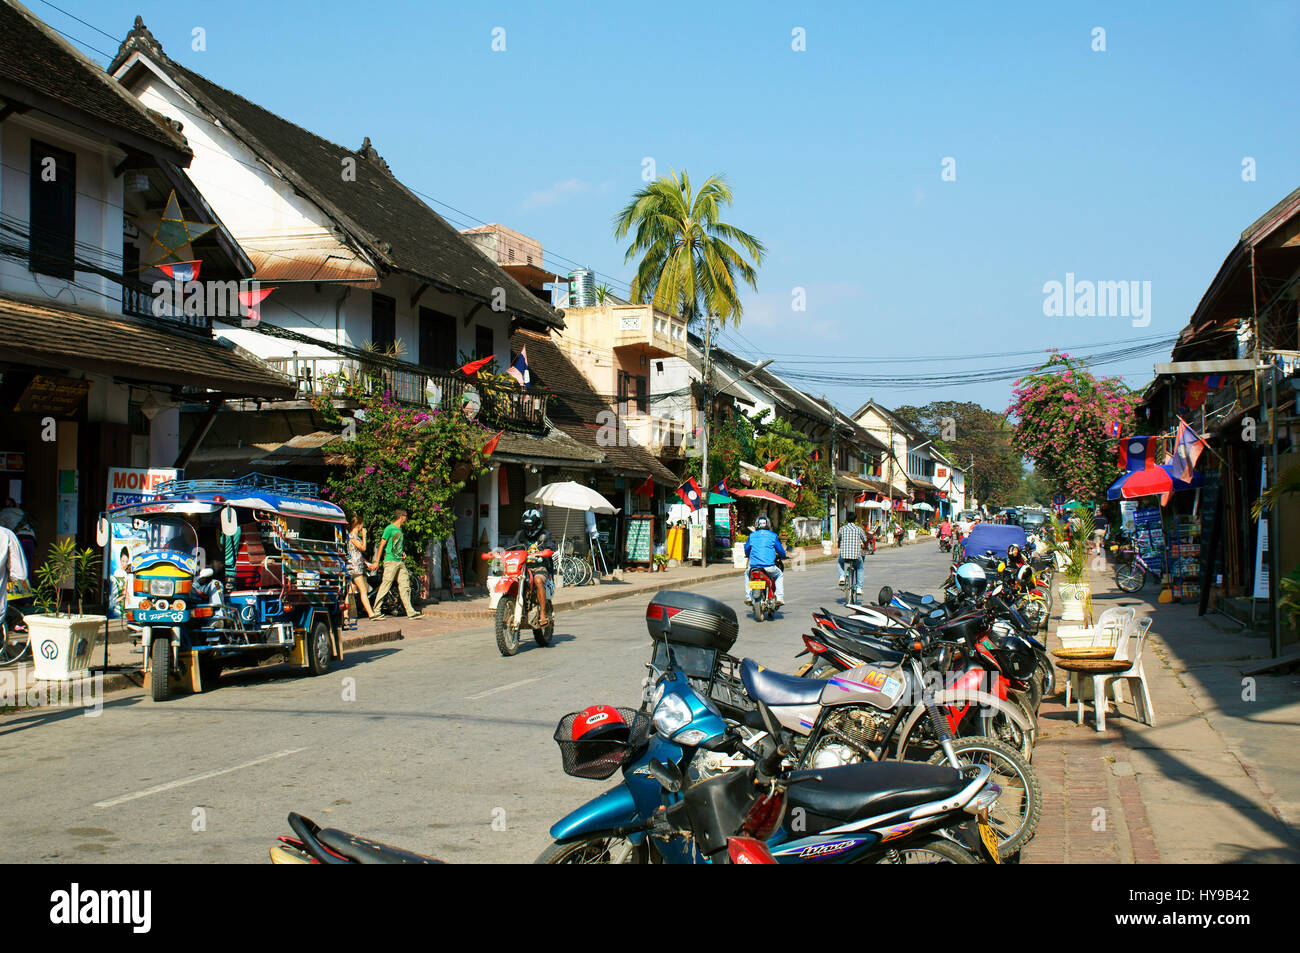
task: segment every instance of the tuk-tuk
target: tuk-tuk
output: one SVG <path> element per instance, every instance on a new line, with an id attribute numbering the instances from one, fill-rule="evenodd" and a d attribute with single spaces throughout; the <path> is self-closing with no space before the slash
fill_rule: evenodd
<path id="1" fill-rule="evenodd" d="M 341 633 L 347 584 L 344 515 L 339 507 L 320 499 L 316 484 L 252 474 L 238 479 L 173 480 L 160 484 L 152 497 L 108 510 L 109 522 L 130 521 L 129 580 L 122 607 L 126 623 L 141 632 L 153 700 L 164 701 L 171 697 L 173 675 L 187 680 L 195 692 L 216 681 L 223 667 L 257 664 L 269 655 L 280 655 L 318 675 L 327 671 L 331 660 L 342 658 Z"/>

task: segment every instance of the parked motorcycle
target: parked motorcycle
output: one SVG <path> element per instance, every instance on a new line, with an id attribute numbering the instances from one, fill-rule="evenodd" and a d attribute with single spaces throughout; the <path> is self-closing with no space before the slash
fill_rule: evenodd
<path id="1" fill-rule="evenodd" d="M 545 647 L 551 645 L 554 634 L 554 620 L 550 588 L 547 586 L 545 610 L 547 625 L 541 626 L 542 607 L 537 600 L 534 574 L 541 561 L 553 555 L 552 549 L 533 552 L 523 549 L 486 553 L 483 558 L 491 561 L 488 582 L 490 605 L 495 609 L 495 635 L 499 652 L 507 658 L 518 653 L 521 627 L 531 628 L 536 644 Z"/>

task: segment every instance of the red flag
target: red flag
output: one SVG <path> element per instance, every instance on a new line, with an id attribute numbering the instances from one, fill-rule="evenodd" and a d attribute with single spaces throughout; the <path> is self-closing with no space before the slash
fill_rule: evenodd
<path id="1" fill-rule="evenodd" d="M 780 462 L 781 458 L 779 457 L 763 466 L 763 470 L 766 472 L 772 472 Z"/>
<path id="2" fill-rule="evenodd" d="M 484 444 L 481 453 L 485 456 L 487 456 L 494 452 L 499 442 L 500 437 L 504 432 L 504 430 L 499 432 Z"/>
<path id="3" fill-rule="evenodd" d="M 861 503 L 866 502 L 866 491 L 863 491 L 857 496 L 856 501 L 857 503 Z"/>
<path id="4" fill-rule="evenodd" d="M 460 368 L 461 372 L 469 376 L 476 376 L 477 372 L 495 359 L 492 355 L 478 360 L 470 362 Z"/>
<path id="5" fill-rule="evenodd" d="M 633 491 L 634 495 L 640 496 L 653 497 L 654 491 L 654 484 L 652 476 L 647 476 L 646 480 Z"/>

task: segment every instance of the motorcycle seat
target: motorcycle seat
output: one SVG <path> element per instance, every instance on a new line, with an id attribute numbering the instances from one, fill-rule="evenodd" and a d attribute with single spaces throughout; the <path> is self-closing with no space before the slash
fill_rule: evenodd
<path id="1" fill-rule="evenodd" d="M 315 835 L 319 842 L 330 850 L 359 864 L 442 864 L 440 860 L 388 845 L 336 829 L 325 828 L 319 830 Z"/>
<path id="2" fill-rule="evenodd" d="M 801 834 L 815 834 L 847 823 L 911 808 L 930 801 L 941 800 L 959 793 L 968 783 L 960 773 L 948 766 L 903 762 L 868 762 L 826 769 L 792 772 L 787 793 L 787 817 L 803 817 L 805 830 Z"/>
<path id="3" fill-rule="evenodd" d="M 930 595 L 923 595 L 911 592 L 901 591 L 894 591 L 895 598 L 911 607 L 918 608 L 929 605 L 935 602 L 934 597 Z"/>
<path id="4" fill-rule="evenodd" d="M 770 706 L 810 705 L 819 704 L 826 680 L 804 678 L 779 673 L 760 667 L 758 663 L 748 658 L 741 662 L 741 678 L 747 693 L 753 698 L 761 701 Z"/>
<path id="5" fill-rule="evenodd" d="M 900 662 L 903 658 L 903 653 L 899 651 L 887 640 L 873 637 L 864 633 L 829 633 L 822 631 L 817 634 L 817 638 L 831 647 L 866 661 L 891 662 Z"/>

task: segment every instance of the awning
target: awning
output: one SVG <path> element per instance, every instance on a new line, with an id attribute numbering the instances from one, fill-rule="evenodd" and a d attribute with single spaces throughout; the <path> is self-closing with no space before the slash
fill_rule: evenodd
<path id="1" fill-rule="evenodd" d="M 247 353 L 200 333 L 166 327 L 166 321 L 146 322 L 101 311 L 61 308 L 10 297 L 0 297 L 0 354 L 13 363 L 102 374 L 144 384 L 167 385 L 200 395 L 207 390 L 226 398 L 245 397 L 275 399 L 291 399 L 297 392 L 296 383 Z"/>
<path id="2" fill-rule="evenodd" d="M 761 499 L 787 506 L 792 506 L 793 502 L 787 499 L 769 491 L 760 489 L 733 489 L 733 494 L 738 497 Z"/>

